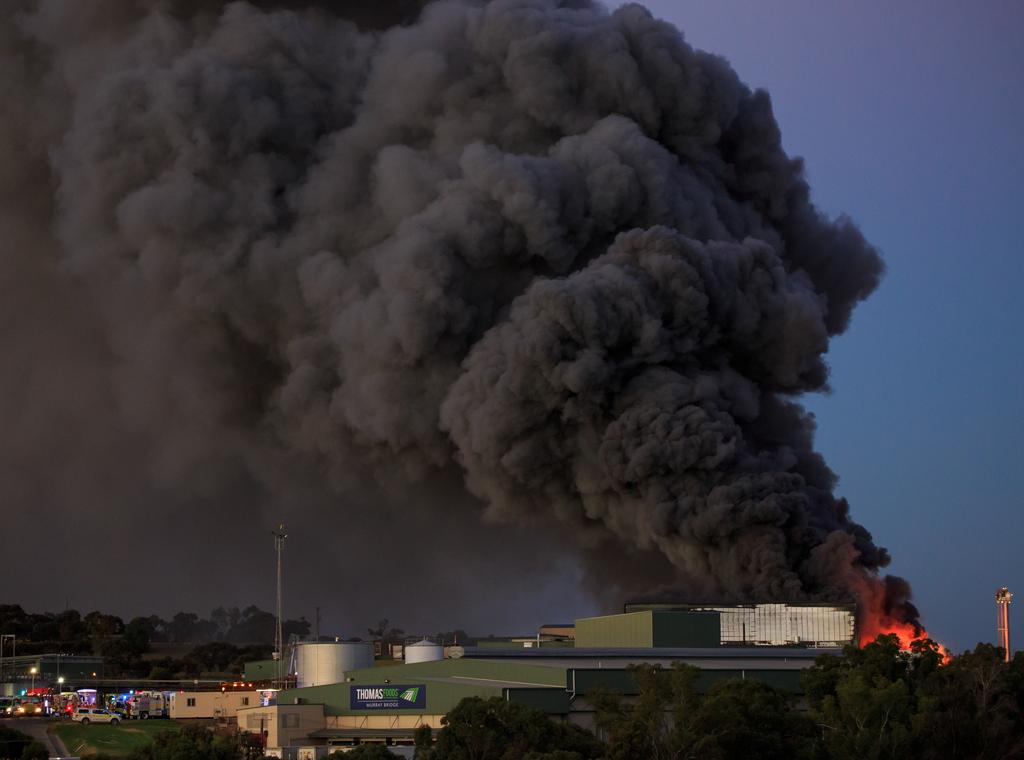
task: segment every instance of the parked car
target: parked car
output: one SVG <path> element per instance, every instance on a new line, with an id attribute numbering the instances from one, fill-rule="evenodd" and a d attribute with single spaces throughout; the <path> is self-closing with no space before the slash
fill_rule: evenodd
<path id="1" fill-rule="evenodd" d="M 118 724 L 120 720 L 118 716 L 108 710 L 97 708 L 84 708 L 80 707 L 75 709 L 71 719 L 84 725 L 94 722 L 97 723 L 108 723 L 114 725 Z"/>

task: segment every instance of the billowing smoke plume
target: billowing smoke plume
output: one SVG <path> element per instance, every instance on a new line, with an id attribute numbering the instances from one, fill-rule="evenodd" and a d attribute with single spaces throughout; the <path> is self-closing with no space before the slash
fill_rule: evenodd
<path id="1" fill-rule="evenodd" d="M 677 595 L 718 600 L 859 598 L 900 618 L 914 617 L 904 584 L 876 575 L 889 559 L 832 493 L 836 478 L 813 448 L 814 421 L 794 399 L 828 384 L 824 353 L 883 272 L 879 257 L 848 219 L 827 219 L 811 204 L 800 161 L 785 155 L 767 94 L 745 87 L 724 60 L 688 47 L 677 30 L 634 4 L 611 13 L 593 3 L 549 0 L 368 4 L 380 10 L 345 15 L 346 4 L 153 2 L 68 3 L 43 0 L 8 12 L 1 31 L 6 112 L 0 181 L 9 233 L 5 258 L 59 271 L 64 292 L 98 314 L 99 379 L 121 440 L 146 439 L 146 467 L 172 491 L 190 478 L 237 470 L 276 494 L 293 490 L 295 468 L 344 495 L 374 479 L 415 509 L 445 510 L 424 486 L 457 474 L 489 519 L 532 526 L 572 544 L 594 577 L 620 591 L 670 590 Z M 3 295 L 32 286 L 24 272 L 3 281 Z"/>

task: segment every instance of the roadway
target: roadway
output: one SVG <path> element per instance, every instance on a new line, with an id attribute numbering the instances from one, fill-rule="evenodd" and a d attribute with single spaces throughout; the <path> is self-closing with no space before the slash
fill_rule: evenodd
<path id="1" fill-rule="evenodd" d="M 67 758 L 72 757 L 68 752 L 60 740 L 53 732 L 49 730 L 51 726 L 57 725 L 59 721 L 55 719 L 22 717 L 16 719 L 0 720 L 0 725 L 20 731 L 30 736 L 47 748 L 51 758 Z"/>

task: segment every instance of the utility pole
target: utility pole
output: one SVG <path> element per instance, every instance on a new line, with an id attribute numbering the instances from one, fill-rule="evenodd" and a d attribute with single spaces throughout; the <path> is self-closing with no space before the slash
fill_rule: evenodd
<path id="1" fill-rule="evenodd" d="M 287 536 L 283 522 L 273 534 L 275 538 L 275 547 L 277 558 L 277 580 L 275 645 L 274 658 L 277 662 L 277 675 L 278 681 L 283 681 L 282 669 L 284 656 L 283 645 L 282 598 L 282 557 L 284 541 Z"/>
<path id="2" fill-rule="evenodd" d="M 315 609 L 315 640 L 318 644 L 320 640 L 320 608 L 318 605 Z"/>
<path id="3" fill-rule="evenodd" d="M 16 669 L 16 634 L 0 634 L 0 684 L 6 683 L 5 678 L 5 673 L 3 653 L 4 642 L 9 639 L 12 644 L 12 654 L 11 656 L 13 668 Z"/>

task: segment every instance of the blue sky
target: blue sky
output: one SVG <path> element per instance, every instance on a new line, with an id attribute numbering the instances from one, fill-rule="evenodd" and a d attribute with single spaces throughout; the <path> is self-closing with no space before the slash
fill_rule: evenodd
<path id="1" fill-rule="evenodd" d="M 890 570 L 911 580 L 928 629 L 957 651 L 995 638 L 994 590 L 1003 584 L 1021 593 L 1010 626 L 1016 622 L 1017 642 L 1024 642 L 1024 519 L 1024 445 L 1024 359 L 1022 355 L 1024 240 L 1024 52 L 1024 4 L 1008 0 L 823 3 L 810 0 L 738 1 L 645 0 L 654 14 L 678 25 L 691 45 L 726 56 L 747 84 L 769 90 L 789 153 L 804 156 L 815 202 L 828 213 L 847 212 L 883 254 L 889 271 L 880 289 L 856 311 L 850 330 L 831 345 L 832 395 L 806 398 L 819 421 L 818 445 L 840 477 L 839 493 L 850 499 L 853 513 L 895 557 Z"/>

